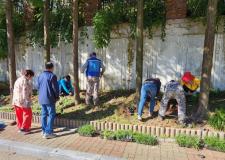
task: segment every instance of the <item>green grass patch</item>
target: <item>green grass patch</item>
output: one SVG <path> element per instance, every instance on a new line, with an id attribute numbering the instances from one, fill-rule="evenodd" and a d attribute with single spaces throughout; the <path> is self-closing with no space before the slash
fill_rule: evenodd
<path id="1" fill-rule="evenodd" d="M 135 133 L 133 136 L 135 142 L 138 143 L 148 145 L 157 145 L 158 143 L 158 142 L 157 138 L 150 135 L 139 133 Z"/>
<path id="2" fill-rule="evenodd" d="M 214 114 L 211 116 L 210 116 L 208 121 L 211 126 L 216 129 L 223 131 L 225 131 L 225 108 L 219 108 L 221 109 L 216 109 L 215 114 Z"/>
<path id="3" fill-rule="evenodd" d="M 218 151 L 225 152 L 225 141 L 224 139 L 222 140 L 216 137 L 206 137 L 204 140 L 205 146 L 209 149 L 215 150 Z"/>
<path id="4" fill-rule="evenodd" d="M 179 146 L 183 147 L 192 148 L 199 149 L 201 145 L 201 139 L 199 137 L 195 136 L 182 135 L 178 135 L 177 137 L 176 135 L 176 139 L 175 137 L 177 143 L 178 143 Z"/>
<path id="5" fill-rule="evenodd" d="M 114 140 L 130 142 L 135 142 L 140 144 L 151 145 L 157 145 L 158 143 L 158 142 L 157 138 L 146 134 L 138 133 L 133 132 L 129 130 L 124 130 L 112 131 L 106 130 L 102 132 L 101 135 L 102 138 L 110 140 Z"/>
<path id="6" fill-rule="evenodd" d="M 115 132 L 107 130 L 103 130 L 105 131 L 101 132 L 101 137 L 104 139 L 111 140 L 115 140 L 116 138 Z"/>
<path id="7" fill-rule="evenodd" d="M 119 130 L 115 132 L 115 134 L 116 140 L 125 141 L 133 141 L 133 132 L 129 130 Z"/>
<path id="8" fill-rule="evenodd" d="M 78 130 L 79 135 L 89 137 L 93 137 L 96 133 L 96 131 L 93 126 L 89 125 L 85 125 L 81 126 Z"/>

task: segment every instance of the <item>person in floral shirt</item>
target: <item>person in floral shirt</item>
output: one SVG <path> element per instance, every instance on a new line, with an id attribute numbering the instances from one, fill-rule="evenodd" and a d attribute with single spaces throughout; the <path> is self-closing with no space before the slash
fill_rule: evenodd
<path id="1" fill-rule="evenodd" d="M 33 89 L 31 80 L 34 76 L 34 72 L 31 70 L 25 70 L 22 76 L 17 79 L 14 85 L 13 93 L 13 97 L 12 104 L 15 109 L 17 122 L 18 132 L 25 133 L 23 134 L 28 134 L 30 130 L 31 126 L 32 118 L 32 111 L 31 107 L 32 103 L 31 96 L 32 98 L 32 89 Z"/>

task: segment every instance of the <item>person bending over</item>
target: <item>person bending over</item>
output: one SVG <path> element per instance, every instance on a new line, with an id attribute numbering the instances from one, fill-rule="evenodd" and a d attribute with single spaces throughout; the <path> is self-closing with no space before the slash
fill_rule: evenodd
<path id="1" fill-rule="evenodd" d="M 177 101 L 178 105 L 178 120 L 180 124 L 184 124 L 185 123 L 186 113 L 186 100 L 184 91 L 183 87 L 180 83 L 180 82 L 173 80 L 172 80 L 166 84 L 165 87 L 165 91 L 161 101 L 159 113 L 159 117 L 162 121 L 164 119 L 167 108 L 167 107 L 169 100 L 174 99 Z"/>
<path id="2" fill-rule="evenodd" d="M 67 75 L 62 79 L 61 79 L 58 81 L 59 87 L 60 96 L 69 96 L 67 95 L 73 96 L 74 94 L 74 88 L 72 87 L 71 78 L 69 75 Z"/>
<path id="3" fill-rule="evenodd" d="M 142 121 L 142 115 L 144 106 L 148 96 L 149 98 L 150 96 L 150 102 L 149 113 L 149 117 L 152 117 L 155 105 L 155 98 L 158 94 L 160 90 L 161 84 L 160 80 L 157 78 L 152 78 L 145 80 L 143 84 L 142 84 L 140 100 L 138 108 L 138 120 Z"/>

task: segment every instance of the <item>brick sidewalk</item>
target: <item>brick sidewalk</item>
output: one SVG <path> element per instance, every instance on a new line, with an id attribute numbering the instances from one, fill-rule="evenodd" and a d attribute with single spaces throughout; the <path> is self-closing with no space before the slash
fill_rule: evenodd
<path id="1" fill-rule="evenodd" d="M 41 129 L 38 127 L 33 127 L 31 134 L 27 135 L 21 135 L 19 132 L 18 134 L 15 126 L 7 126 L 5 130 L 0 132 L 0 139 L 14 141 L 23 142 L 36 145 L 41 146 L 77 151 L 103 155 L 117 157 L 125 158 L 131 160 L 202 160 L 199 154 L 205 156 L 204 160 L 225 160 L 225 153 L 217 152 L 204 149 L 199 151 L 194 149 L 184 148 L 179 147 L 176 143 L 163 143 L 159 145 L 155 146 L 150 146 L 133 143 L 128 142 L 112 141 L 104 140 L 98 137 L 90 138 L 92 137 L 82 137 L 77 134 L 76 135 L 72 129 L 67 131 L 59 128 L 55 130 L 58 137 L 54 139 L 47 140 L 42 138 L 41 133 Z"/>

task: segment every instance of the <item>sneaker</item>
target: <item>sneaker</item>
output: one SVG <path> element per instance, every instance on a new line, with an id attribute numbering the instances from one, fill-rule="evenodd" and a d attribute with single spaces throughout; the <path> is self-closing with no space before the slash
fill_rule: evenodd
<path id="1" fill-rule="evenodd" d="M 142 117 L 139 115 L 138 116 L 138 120 L 141 121 L 142 121 Z"/>
<path id="2" fill-rule="evenodd" d="M 51 139 L 57 137 L 57 135 L 52 133 L 53 134 L 45 134 L 44 137 L 46 139 Z"/>
<path id="3" fill-rule="evenodd" d="M 161 121 L 165 120 L 164 119 L 164 117 L 159 114 L 158 116 Z"/>
<path id="4" fill-rule="evenodd" d="M 153 116 L 153 112 L 149 112 L 149 118 L 152 118 Z"/>
<path id="5" fill-rule="evenodd" d="M 21 133 L 22 131 L 22 129 L 18 129 L 18 131 L 16 132 Z"/>
<path id="6" fill-rule="evenodd" d="M 20 132 L 21 133 L 24 135 L 30 134 L 30 131 L 28 130 L 21 129 Z"/>
<path id="7" fill-rule="evenodd" d="M 45 134 L 42 130 L 41 135 L 44 139 L 45 138 Z"/>
<path id="8" fill-rule="evenodd" d="M 24 131 L 21 133 L 25 135 L 30 134 L 30 131 Z"/>

